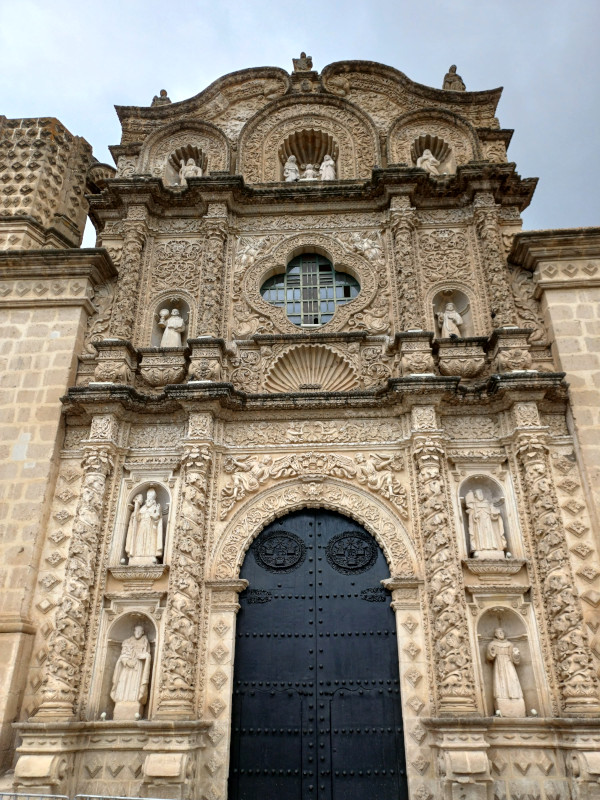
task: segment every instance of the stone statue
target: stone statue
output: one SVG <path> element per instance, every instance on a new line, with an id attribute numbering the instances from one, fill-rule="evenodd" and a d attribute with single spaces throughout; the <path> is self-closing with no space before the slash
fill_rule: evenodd
<path id="1" fill-rule="evenodd" d="M 315 168 L 314 165 L 309 163 L 310 164 L 306 164 L 303 175 L 300 179 L 302 181 L 311 181 L 319 179 L 319 174 Z"/>
<path id="2" fill-rule="evenodd" d="M 448 72 L 445 76 L 443 84 L 443 90 L 461 91 L 465 91 L 466 87 L 460 75 L 456 73 L 457 65 L 451 65 Z"/>
<path id="3" fill-rule="evenodd" d="M 463 318 L 458 312 L 452 302 L 448 302 L 445 307 L 444 311 L 438 313 L 437 316 L 442 338 L 460 338 L 462 334 L 460 328 L 463 322 Z"/>
<path id="4" fill-rule="evenodd" d="M 505 537 L 504 525 L 500 510 L 491 502 L 485 498 L 481 489 L 467 492 L 465 499 L 471 552 L 475 558 L 504 558 L 507 545 L 507 541 Z"/>
<path id="5" fill-rule="evenodd" d="M 135 624 L 133 635 L 124 640 L 121 646 L 121 652 L 115 667 L 110 695 L 115 704 L 113 715 L 114 720 L 135 719 L 137 714 L 141 716 L 143 708 L 147 701 L 151 662 L 150 643 L 141 624 Z"/>
<path id="6" fill-rule="evenodd" d="M 322 163 L 319 169 L 320 179 L 324 181 L 332 180 L 336 180 L 336 168 L 335 163 L 333 159 L 330 155 L 325 155 Z"/>
<path id="7" fill-rule="evenodd" d="M 519 664 L 521 656 L 518 648 L 505 638 L 504 630 L 500 627 L 495 629 L 493 641 L 488 644 L 486 655 L 487 660 L 493 663 L 493 693 L 496 711 L 507 717 L 526 717 L 525 701 L 519 679 L 514 665 Z"/>
<path id="8" fill-rule="evenodd" d="M 130 565 L 149 565 L 157 563 L 157 559 L 163 555 L 163 533 L 162 510 L 161 505 L 157 502 L 155 489 L 149 487 L 145 502 L 142 493 L 135 496 L 133 503 L 133 510 L 130 518 L 125 545 L 125 551 Z"/>
<path id="9" fill-rule="evenodd" d="M 167 94 L 167 92 L 165 89 L 161 89 L 159 95 L 160 96 L 154 96 L 151 105 L 153 107 L 162 105 L 171 104 L 171 101 Z"/>
<path id="10" fill-rule="evenodd" d="M 313 67 L 312 56 L 307 56 L 305 52 L 301 52 L 300 57 L 298 58 L 293 58 L 293 64 L 294 72 L 302 72 L 311 71 Z"/>
<path id="11" fill-rule="evenodd" d="M 429 149 L 425 149 L 422 154 L 417 160 L 417 167 L 424 169 L 426 171 L 432 175 L 439 176 L 438 166 L 440 165 L 440 161 L 434 157 Z"/>
<path id="12" fill-rule="evenodd" d="M 183 159 L 180 162 L 179 178 L 181 186 L 187 186 L 187 178 L 202 177 L 203 173 L 202 168 L 198 166 L 193 158 L 189 158 L 186 164 Z"/>
<path id="13" fill-rule="evenodd" d="M 299 180 L 299 171 L 295 156 L 291 155 L 287 160 L 283 170 L 284 178 L 286 182 L 294 182 Z"/>
<path id="14" fill-rule="evenodd" d="M 163 334 L 161 340 L 160 347 L 164 348 L 175 347 L 182 347 L 182 335 L 185 331 L 186 325 L 178 309 L 175 308 L 170 311 L 167 309 L 162 309 L 159 313 L 159 319 L 158 326 L 163 329 Z"/>

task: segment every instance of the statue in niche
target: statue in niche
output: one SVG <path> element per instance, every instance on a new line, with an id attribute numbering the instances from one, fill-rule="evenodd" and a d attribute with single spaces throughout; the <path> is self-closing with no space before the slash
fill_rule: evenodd
<path id="1" fill-rule="evenodd" d="M 299 181 L 311 181 L 319 179 L 319 174 L 316 169 L 314 165 L 309 163 L 305 166 L 303 174 Z"/>
<path id="2" fill-rule="evenodd" d="M 194 158 L 189 158 L 186 164 L 183 159 L 180 162 L 179 178 L 181 186 L 187 186 L 187 178 L 202 177 L 203 173 L 202 168 L 196 164 Z"/>
<path id="3" fill-rule="evenodd" d="M 151 661 L 150 643 L 141 624 L 135 624 L 133 635 L 123 641 L 120 654 L 115 667 L 110 694 L 111 698 L 115 704 L 113 715 L 113 719 L 118 720 L 139 718 L 147 701 Z"/>
<path id="4" fill-rule="evenodd" d="M 521 657 L 518 648 L 508 641 L 502 628 L 498 627 L 494 632 L 494 638 L 488 645 L 486 653 L 487 660 L 493 663 L 493 693 L 496 711 L 500 712 L 502 716 L 511 717 L 522 717 L 526 716 L 525 702 L 522 690 L 515 666 L 519 664 Z"/>
<path id="5" fill-rule="evenodd" d="M 182 335 L 185 331 L 186 325 L 177 308 L 171 310 L 167 309 L 161 309 L 159 313 L 159 319 L 158 326 L 163 329 L 163 334 L 161 340 L 160 347 L 165 348 L 175 347 L 179 348 L 182 347 Z"/>
<path id="6" fill-rule="evenodd" d="M 283 172 L 285 181 L 288 182 L 294 182 L 299 180 L 299 170 L 296 157 L 294 155 L 290 155 L 285 164 Z"/>
<path id="7" fill-rule="evenodd" d="M 440 162 L 431 152 L 429 149 L 425 149 L 422 154 L 417 160 L 417 167 L 423 169 L 432 175 L 437 176 L 440 174 L 438 169 Z"/>
<path id="8" fill-rule="evenodd" d="M 163 556 L 163 535 L 162 506 L 157 502 L 155 488 L 148 488 L 145 501 L 142 493 L 135 495 L 133 503 L 133 510 L 130 518 L 125 545 L 125 551 L 130 565 L 149 565 L 156 564 L 158 559 Z"/>
<path id="9" fill-rule="evenodd" d="M 444 311 L 438 312 L 437 316 L 438 322 L 441 332 L 441 338 L 460 338 L 462 334 L 460 328 L 463 323 L 463 319 L 452 302 L 447 302 Z"/>
<path id="10" fill-rule="evenodd" d="M 335 163 L 331 155 L 324 155 L 323 161 L 319 169 L 320 179 L 324 181 L 336 180 L 336 168 Z"/>
<path id="11" fill-rule="evenodd" d="M 444 78 L 443 86 L 443 90 L 460 91 L 465 91 L 466 87 L 460 75 L 458 75 L 456 71 L 457 69 L 456 65 L 451 65 Z"/>
<path id="12" fill-rule="evenodd" d="M 499 509 L 491 502 L 485 498 L 482 489 L 477 489 L 467 492 L 465 499 L 471 550 L 474 558 L 505 558 L 505 552 L 507 548 L 507 541 L 505 536 L 504 523 Z"/>

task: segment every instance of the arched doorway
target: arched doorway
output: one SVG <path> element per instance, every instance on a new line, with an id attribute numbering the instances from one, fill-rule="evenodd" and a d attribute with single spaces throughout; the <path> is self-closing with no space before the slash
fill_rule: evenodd
<path id="1" fill-rule="evenodd" d="M 332 511 L 308 508 L 274 521 L 258 536 L 248 552 L 240 576 L 250 582 L 247 590 L 240 595 L 240 611 L 237 619 L 229 789 L 229 800 L 252 800 L 280 796 L 292 800 L 384 800 L 407 797 L 395 624 L 389 596 L 379 582 L 389 576 L 388 564 L 374 539 L 354 521 Z"/>

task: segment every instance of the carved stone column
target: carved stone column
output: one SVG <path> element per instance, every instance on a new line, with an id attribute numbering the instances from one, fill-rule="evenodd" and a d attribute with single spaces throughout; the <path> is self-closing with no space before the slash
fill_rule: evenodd
<path id="1" fill-rule="evenodd" d="M 405 331 L 413 329 L 421 330 L 425 328 L 420 299 L 417 270 L 417 258 L 414 239 L 414 234 L 416 226 L 415 217 L 415 210 L 410 204 L 410 200 L 406 197 L 392 198 L 391 211 L 391 227 L 394 243 L 394 254 L 397 290 L 401 330 Z"/>
<path id="2" fill-rule="evenodd" d="M 442 714 L 477 713 L 474 670 L 467 623 L 467 608 L 456 544 L 456 534 L 452 521 L 452 512 L 445 481 L 445 455 L 441 433 L 437 428 L 435 409 L 430 406 L 416 406 L 412 409 L 413 453 L 416 464 L 426 576 L 426 585 L 431 623 L 438 712 Z"/>
<path id="3" fill-rule="evenodd" d="M 512 408 L 517 431 L 516 449 L 527 497 L 527 507 L 536 550 L 544 612 L 551 641 L 558 677 L 561 705 L 568 715 L 597 715 L 600 708 L 599 686 L 591 652 L 585 635 L 581 606 L 574 587 L 574 580 L 566 548 L 566 537 L 562 526 L 559 505 L 549 463 L 544 431 L 534 429 L 540 424 L 536 402 L 519 402 Z"/>
<path id="4" fill-rule="evenodd" d="M 165 629 L 160 676 L 159 699 L 156 717 L 186 719 L 194 717 L 196 708 L 196 679 L 198 662 L 199 628 L 201 613 L 202 585 L 204 566 L 204 543 L 206 531 L 206 512 L 208 479 L 212 458 L 212 448 L 209 441 L 210 425 L 204 425 L 206 415 L 191 415 L 181 469 L 182 497 L 172 550 Z M 192 441 L 196 435 L 206 441 Z"/>
<path id="5" fill-rule="evenodd" d="M 146 239 L 145 208 L 135 207 L 129 209 L 128 219 L 123 222 L 124 236 L 117 289 L 111 315 L 110 336 L 121 340 L 131 341 L 135 324 L 142 259 L 142 254 Z"/>
<path id="6" fill-rule="evenodd" d="M 499 232 L 497 220 L 497 208 L 493 196 L 487 193 L 479 193 L 474 202 L 474 211 L 475 225 L 479 240 L 485 274 L 485 281 L 489 288 L 492 318 L 494 328 L 517 325 L 517 318 L 513 297 L 510 290 L 505 256 Z"/>
<path id="7" fill-rule="evenodd" d="M 210 204 L 205 225 L 205 232 L 206 236 L 202 267 L 202 295 L 198 326 L 198 335 L 218 337 L 221 332 L 225 262 L 225 247 L 227 239 L 227 208 L 222 204 Z"/>
<path id="8" fill-rule="evenodd" d="M 97 553 L 103 520 L 108 478 L 113 466 L 113 454 L 111 445 L 105 445 L 87 447 L 82 464 L 84 473 L 80 497 L 76 511 L 66 570 L 64 596 L 56 612 L 55 627 L 50 639 L 42 693 L 43 701 L 36 715 L 36 719 L 62 720 L 71 719 L 75 714 L 75 706 L 81 679 L 81 669 L 84 657 L 86 628 L 90 606 L 91 592 L 95 579 Z M 94 437 L 94 421 L 91 426 Z"/>

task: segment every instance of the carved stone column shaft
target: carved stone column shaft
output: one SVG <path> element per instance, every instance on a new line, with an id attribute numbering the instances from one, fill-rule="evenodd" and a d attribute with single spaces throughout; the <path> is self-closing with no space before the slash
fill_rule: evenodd
<path id="1" fill-rule="evenodd" d="M 516 310 L 510 288 L 506 262 L 498 228 L 496 207 L 493 198 L 484 196 L 477 199 L 475 203 L 474 218 L 484 265 L 486 282 L 489 288 L 493 324 L 495 328 L 514 325 L 517 321 Z"/>
<path id="2" fill-rule="evenodd" d="M 562 525 L 557 496 L 548 461 L 547 447 L 538 433 L 522 433 L 517 440 L 517 454 L 527 495 L 527 505 L 534 537 L 538 567 L 542 583 L 543 605 L 553 649 L 563 710 L 570 714 L 597 714 L 600 707 L 598 682 L 591 653 L 584 632 L 583 618 L 566 549 L 566 537 Z"/>
<path id="3" fill-rule="evenodd" d="M 163 651 L 161 668 L 157 717 L 180 718 L 192 718 L 195 712 L 196 676 L 198 662 L 199 626 L 204 560 L 204 539 L 205 535 L 208 474 L 212 460 L 212 454 L 208 445 L 189 445 L 182 461 L 182 500 L 173 545 Z"/>
<path id="4" fill-rule="evenodd" d="M 415 228 L 414 209 L 407 207 L 400 210 L 393 210 L 391 217 L 391 226 L 394 242 L 394 255 L 396 270 L 397 295 L 399 300 L 400 324 L 401 330 L 422 329 L 426 327 L 423 320 L 419 293 L 414 235 Z"/>
<path id="5" fill-rule="evenodd" d="M 474 713 L 477 709 L 473 663 L 469 640 L 466 603 L 459 569 L 451 511 L 448 504 L 443 471 L 444 453 L 440 437 L 433 434 L 415 436 L 413 454 L 416 462 L 421 521 L 427 579 L 426 583 L 432 624 L 434 667 L 436 674 L 439 713 Z"/>
<path id="6" fill-rule="evenodd" d="M 42 690 L 43 702 L 36 716 L 55 719 L 68 719 L 73 716 L 81 679 L 81 668 L 84 656 L 86 628 L 90 605 L 90 593 L 95 580 L 96 562 L 102 524 L 108 477 L 112 469 L 113 463 L 111 448 L 106 446 L 87 448 L 82 464 L 84 473 L 80 497 L 76 510 L 66 569 L 64 595 L 56 613 L 55 628 L 50 638 L 48 659 L 45 668 L 45 678 Z"/>
<path id="7" fill-rule="evenodd" d="M 206 229 L 206 240 L 202 268 L 202 279 L 203 287 L 198 327 L 198 334 L 202 336 L 209 336 L 218 337 L 221 332 L 221 326 L 223 303 L 224 269 L 225 247 L 227 239 L 227 228 L 224 220 L 218 218 L 208 223 Z"/>
<path id="8" fill-rule="evenodd" d="M 138 292 L 141 269 L 142 254 L 146 238 L 145 225 L 142 220 L 129 220 L 124 222 L 124 237 L 121 260 L 119 267 L 119 277 L 116 295 L 113 305 L 111 317 L 110 336 L 122 340 L 131 341 L 135 324 L 138 299 Z"/>

